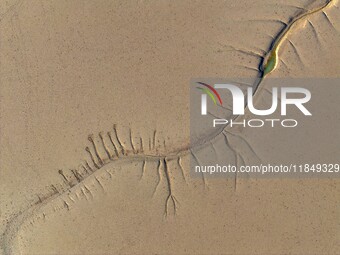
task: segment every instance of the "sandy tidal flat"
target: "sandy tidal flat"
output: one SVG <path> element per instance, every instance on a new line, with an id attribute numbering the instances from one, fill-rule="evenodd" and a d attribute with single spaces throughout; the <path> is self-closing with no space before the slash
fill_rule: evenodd
<path id="1" fill-rule="evenodd" d="M 247 160 L 277 160 L 288 163 L 311 158 L 317 162 L 339 162 L 339 87 L 310 86 L 313 100 L 310 106 L 318 123 L 308 120 L 303 129 L 288 131 L 276 130 L 243 128 L 231 129 L 230 147 L 222 135 L 210 140 L 211 129 L 196 139 L 194 144 L 208 144 L 197 152 L 190 138 L 190 82 L 193 77 L 247 79 L 252 86 L 268 70 L 256 93 L 258 107 L 270 100 L 267 78 L 339 78 L 339 38 L 340 24 L 339 1 L 228 1 L 8 1 L 0 0 L 0 10 L 0 254 L 289 254 L 337 254 L 340 249 L 339 179 L 281 178 L 258 179 L 252 178 L 195 178 L 190 175 L 190 161 L 195 157 L 202 158 L 207 152 L 217 148 L 216 155 L 233 164 L 239 163 L 236 152 Z M 298 111 L 291 116 L 299 118 Z"/>

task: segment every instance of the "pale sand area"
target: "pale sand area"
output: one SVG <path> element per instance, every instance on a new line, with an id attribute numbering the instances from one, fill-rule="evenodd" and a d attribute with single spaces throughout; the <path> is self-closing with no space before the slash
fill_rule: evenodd
<path id="1" fill-rule="evenodd" d="M 340 228 L 339 181 L 335 179 L 238 180 L 236 190 L 234 179 L 207 180 L 207 184 L 189 176 L 189 156 L 184 156 L 169 162 L 165 171 L 161 155 L 172 155 L 189 145 L 189 93 L 190 79 L 198 77 L 258 77 L 260 60 L 284 25 L 305 9 L 313 9 L 323 5 L 326 1 L 240 1 L 0 1 L 0 120 L 0 230 L 2 234 L 0 254 L 340 254 Z M 339 41 L 340 23 L 339 2 L 334 0 L 331 6 L 308 17 L 294 28 L 282 44 L 279 64 L 269 77 L 339 77 Z M 319 109 L 327 125 L 308 127 L 306 132 L 286 133 L 287 146 L 278 146 L 275 132 L 255 132 L 251 130 L 239 130 L 262 159 L 276 158 L 286 162 L 298 160 L 301 155 L 288 147 L 297 148 L 301 154 L 307 147 L 316 160 L 334 161 L 339 154 L 339 90 L 327 91 L 320 88 L 312 88 L 312 94 L 318 94 L 318 100 L 313 102 L 313 109 Z M 121 143 L 129 155 L 113 162 L 108 161 L 97 171 L 85 149 L 89 145 L 93 156 L 93 147 L 87 136 L 93 134 L 97 145 L 101 131 L 108 145 L 107 131 L 114 137 L 114 123 Z M 59 169 L 70 180 L 73 172 L 86 159 L 95 172 L 68 191 Z M 175 215 L 172 197 L 167 201 L 169 194 L 169 178 L 178 208 Z M 98 153 L 104 158 L 106 153 L 101 146 Z M 232 161 L 234 156 L 230 150 L 227 156 Z M 146 153 L 154 157 L 144 161 Z M 133 137 L 133 148 L 130 141 L 130 129 Z M 143 152 L 136 150 L 141 148 L 140 137 L 143 143 Z"/>

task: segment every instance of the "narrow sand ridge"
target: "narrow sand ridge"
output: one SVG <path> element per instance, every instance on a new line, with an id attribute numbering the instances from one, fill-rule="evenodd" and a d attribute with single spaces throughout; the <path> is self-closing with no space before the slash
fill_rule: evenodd
<path id="1" fill-rule="evenodd" d="M 164 147 L 156 147 L 156 131 L 153 139 L 146 142 L 140 137 L 139 146 L 137 146 L 137 142 L 133 140 L 130 129 L 130 144 L 131 150 L 127 149 L 119 137 L 116 126 L 113 126 L 113 132 L 108 132 L 105 136 L 100 133 L 97 137 L 89 136 L 90 146 L 86 150 L 90 157 L 91 161 L 82 163 L 79 169 L 72 170 L 70 175 L 65 175 L 61 169 L 59 173 L 64 179 L 63 183 L 59 185 L 51 185 L 51 191 L 45 195 L 41 195 L 36 202 L 25 210 L 18 212 L 8 223 L 1 241 L 1 245 L 5 254 L 17 254 L 15 239 L 16 235 L 22 224 L 23 224 L 33 216 L 40 213 L 45 206 L 62 196 L 70 193 L 84 182 L 87 178 L 95 176 L 94 174 L 108 164 L 112 162 L 121 161 L 131 162 L 131 160 L 139 160 L 144 162 L 144 164 L 148 161 L 155 161 L 159 163 L 158 170 L 162 167 L 165 171 L 169 194 L 166 203 L 166 207 L 170 199 L 176 208 L 176 199 L 172 194 L 170 173 L 167 165 L 169 161 L 176 160 L 180 166 L 182 156 L 192 154 L 195 158 L 195 151 L 210 145 L 213 140 L 221 134 L 226 137 L 226 142 L 228 145 L 228 136 L 230 133 L 224 128 L 209 134 L 209 135 L 185 147 L 176 149 L 170 152 L 166 151 Z M 256 92 L 263 79 L 278 67 L 279 55 L 283 43 L 288 40 L 289 34 L 300 28 L 299 24 L 305 20 L 311 15 L 322 12 L 336 4 L 336 0 L 332 0 L 321 6 L 315 9 L 303 12 L 294 18 L 288 23 L 283 31 L 274 39 L 271 47 L 263 59 L 263 62 L 259 72 L 261 77 L 256 81 L 254 86 Z M 150 151 L 146 152 L 147 143 Z M 69 207 L 65 200 L 65 208 Z M 99 143 L 94 140 L 99 138 Z"/>

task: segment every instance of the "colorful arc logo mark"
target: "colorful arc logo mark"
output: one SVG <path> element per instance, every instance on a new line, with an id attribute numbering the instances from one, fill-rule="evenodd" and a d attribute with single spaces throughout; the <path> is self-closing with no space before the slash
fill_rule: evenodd
<path id="1" fill-rule="evenodd" d="M 216 96 L 220 104 L 221 105 L 222 105 L 222 101 L 220 96 L 218 92 L 210 85 L 202 82 L 196 82 L 199 84 L 205 86 L 202 88 L 203 87 L 198 87 L 196 88 L 202 91 L 207 94 L 211 98 L 215 105 L 217 104 L 217 102 L 215 96 Z"/>

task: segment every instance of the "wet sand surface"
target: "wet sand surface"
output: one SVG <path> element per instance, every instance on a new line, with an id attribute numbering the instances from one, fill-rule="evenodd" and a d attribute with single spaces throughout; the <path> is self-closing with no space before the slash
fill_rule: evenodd
<path id="1" fill-rule="evenodd" d="M 190 153 L 180 153 L 190 146 L 189 85 L 193 77 L 242 77 L 255 82 L 261 71 L 261 63 L 282 30 L 302 13 L 321 8 L 327 1 L 109 1 L 25 1 L 0 1 L 0 213 L 0 254 L 302 254 L 338 254 L 340 248 L 339 179 L 238 179 L 201 179 L 190 176 Z M 281 42 L 276 68 L 267 76 L 274 78 L 339 78 L 340 13 L 338 1 L 332 1 L 330 5 L 298 21 Z M 286 132 L 279 140 L 274 130 L 237 129 L 261 159 L 275 159 L 287 163 L 300 160 L 304 152 L 317 161 L 333 161 L 339 158 L 339 90 L 336 86 L 326 90 L 320 86 L 309 88 L 315 97 L 312 106 L 323 126 L 312 125 L 298 132 Z M 257 95 L 259 105 L 268 100 L 265 81 L 259 88 Z M 229 150 L 223 156 L 235 163 L 234 153 Z M 219 139 L 212 142 L 219 149 Z"/>

